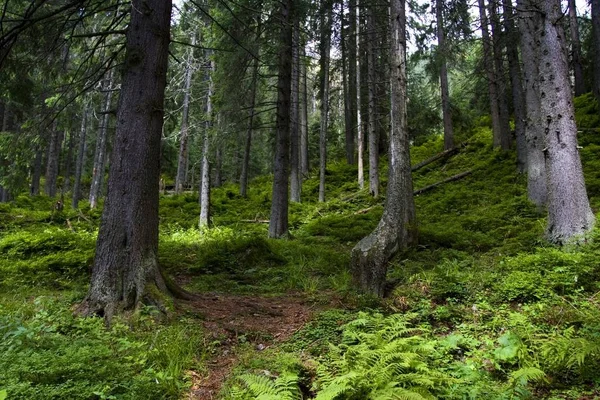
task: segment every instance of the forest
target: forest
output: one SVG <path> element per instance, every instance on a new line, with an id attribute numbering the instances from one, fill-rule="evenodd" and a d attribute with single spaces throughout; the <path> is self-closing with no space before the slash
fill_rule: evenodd
<path id="1" fill-rule="evenodd" d="M 595 221 L 600 208 L 600 0 L 1 0 L 0 9 L 0 400 L 200 399 L 261 400 L 600 399 L 600 230 Z"/>

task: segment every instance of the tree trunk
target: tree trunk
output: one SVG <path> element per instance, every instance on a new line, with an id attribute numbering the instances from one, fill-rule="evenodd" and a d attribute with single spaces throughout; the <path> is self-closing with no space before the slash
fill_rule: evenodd
<path id="1" fill-rule="evenodd" d="M 517 46 L 512 45 L 506 46 L 508 59 L 514 111 L 517 160 L 517 168 L 520 173 L 526 172 L 527 166 L 527 144 L 525 135 L 526 129 L 526 107 L 521 68 Z M 512 0 L 503 0 L 503 6 L 504 24 L 508 43 L 518 43 L 519 36 L 514 27 L 514 16 Z"/>
<path id="2" fill-rule="evenodd" d="M 86 315 L 102 315 L 109 323 L 114 314 L 124 310 L 137 309 L 141 303 L 160 304 L 160 295 L 168 290 L 158 267 L 158 238 L 159 168 L 161 138 L 163 119 L 164 92 L 166 84 L 171 8 L 171 0 L 133 0 L 131 18 L 126 37 L 127 51 L 124 63 L 124 70 L 117 114 L 116 136 L 108 183 L 108 192 L 98 236 L 89 292 L 79 308 L 80 312 Z"/>
<path id="3" fill-rule="evenodd" d="M 364 68 L 360 67 L 364 64 L 359 61 L 361 58 L 361 52 L 364 52 L 365 44 L 364 39 L 362 42 L 357 40 L 357 45 L 355 59 L 357 63 L 356 84 L 357 92 L 356 90 L 357 132 L 357 158 L 358 176 L 357 176 L 359 188 L 364 190 L 364 132 L 362 118 L 362 95 L 361 84 L 364 80 L 360 78 L 362 74 L 361 72 Z M 360 23 L 362 14 L 359 7 L 359 0 L 357 0 L 357 18 L 359 23 L 359 27 L 363 27 L 364 25 Z M 363 28 L 361 28 L 361 34 L 364 33 Z"/>
<path id="4" fill-rule="evenodd" d="M 186 179 L 186 174 L 188 167 L 189 151 L 188 147 L 189 133 L 189 112 L 191 93 L 191 88 L 193 73 L 192 62 L 193 64 L 193 46 L 188 51 L 188 57 L 185 70 L 184 95 L 182 109 L 182 119 L 180 133 L 180 145 L 178 159 L 178 166 L 175 185 L 175 193 L 180 195 L 183 191 L 183 187 L 187 184 Z M 196 45 L 196 35 L 192 33 L 192 46 Z"/>
<path id="5" fill-rule="evenodd" d="M 254 119 L 255 115 L 256 94 L 257 88 L 258 70 L 259 68 L 258 59 L 254 59 L 253 64 L 252 83 L 249 112 L 249 123 L 244 148 L 244 153 L 240 178 L 240 195 L 243 197 L 247 197 L 248 183 L 249 168 L 251 148 Z"/>
<path id="6" fill-rule="evenodd" d="M 87 130 L 87 123 L 89 116 L 89 109 L 90 105 L 86 101 L 81 119 L 81 126 L 80 131 L 78 152 L 72 197 L 72 207 L 76 210 L 78 207 L 79 200 L 81 197 L 81 180 L 85 163 L 85 157 L 87 150 L 87 142 L 86 138 Z"/>
<path id="7" fill-rule="evenodd" d="M 320 128 L 319 143 L 320 157 L 319 202 L 325 202 L 325 184 L 327 155 L 327 138 L 329 111 L 329 66 L 330 62 L 329 57 L 331 42 L 331 32 L 333 16 L 332 13 L 332 4 L 327 0 L 322 0 L 321 5 L 322 8 L 321 13 L 321 52 L 320 56 L 321 96 Z"/>
<path id="8" fill-rule="evenodd" d="M 108 132 L 110 120 L 110 116 L 109 112 L 111 107 L 112 97 L 113 70 L 111 69 L 107 77 L 104 82 L 103 88 L 104 94 L 104 106 L 102 120 L 100 129 L 96 144 L 92 176 L 92 180 L 89 197 L 90 205 L 92 209 L 96 208 L 101 195 L 101 189 L 104 178 L 106 166 L 106 157 L 108 137 Z"/>
<path id="9" fill-rule="evenodd" d="M 490 20 L 492 31 L 492 39 L 494 58 L 494 72 L 496 84 L 498 92 L 498 102 L 501 134 L 500 139 L 500 145 L 501 149 L 506 151 L 510 150 L 511 144 L 511 138 L 509 120 L 509 115 L 506 91 L 506 77 L 503 59 L 503 35 L 500 24 L 500 20 L 498 16 L 496 0 L 489 2 Z"/>
<path id="10" fill-rule="evenodd" d="M 385 280 L 389 261 L 397 252 L 415 240 L 415 210 L 413 197 L 408 134 L 406 116 L 406 61 L 405 4 L 404 0 L 391 0 L 392 41 L 391 46 L 391 115 L 392 129 L 390 134 L 389 173 L 386 201 L 383 215 L 378 225 L 372 233 L 360 241 L 352 250 L 351 265 L 354 281 L 359 290 L 380 297 L 384 295 Z"/>
<path id="11" fill-rule="evenodd" d="M 565 35 L 560 20 L 562 16 L 560 0 L 536 0 L 536 5 L 540 8 L 543 29 L 538 38 L 540 59 L 539 75 L 541 104 L 541 115 L 545 117 L 544 126 L 545 157 L 548 183 L 548 218 L 547 237 L 550 242 L 562 245 L 572 238 L 590 232 L 594 225 L 595 217 L 591 210 L 586 191 L 583 173 L 577 143 L 577 129 L 574 116 L 574 109 L 570 87 L 568 60 L 565 49 Z"/>
<path id="12" fill-rule="evenodd" d="M 502 147 L 503 140 L 502 137 L 502 130 L 500 118 L 499 101 L 498 103 L 499 93 L 494 71 L 493 52 L 489 30 L 489 25 L 484 0 L 478 0 L 481 23 L 483 50 L 484 48 L 484 61 L 488 84 L 488 89 L 490 100 L 490 107 L 492 120 L 493 140 L 494 147 Z"/>
<path id="13" fill-rule="evenodd" d="M 302 175 L 306 176 L 309 171 L 308 142 L 308 93 L 307 76 L 308 72 L 305 60 L 306 56 L 305 52 L 304 43 L 302 45 L 302 59 L 300 62 L 300 67 L 302 83 L 302 88 L 303 98 L 301 102 L 301 107 L 300 114 L 301 120 L 300 147 L 300 168 Z"/>
<path id="14" fill-rule="evenodd" d="M 577 16 L 576 0 L 568 0 L 569 14 L 572 57 L 572 63 L 575 83 L 574 88 L 575 97 L 586 93 L 582 62 L 579 28 Z"/>
<path id="15" fill-rule="evenodd" d="M 69 136 L 67 156 L 65 161 L 65 165 L 63 183 L 61 195 L 64 199 L 64 194 L 70 190 L 71 186 L 71 178 L 73 157 L 74 149 L 74 145 L 75 145 L 73 132 L 69 132 Z"/>
<path id="16" fill-rule="evenodd" d="M 203 143 L 202 158 L 201 181 L 200 192 L 199 196 L 200 200 L 200 208 L 199 227 L 208 227 L 210 223 L 210 173 L 209 152 L 210 148 L 209 133 L 212 128 L 213 113 L 212 100 L 212 96 L 214 92 L 214 82 L 212 78 L 212 71 L 214 71 L 214 61 L 211 61 L 211 66 L 207 74 L 207 78 L 209 85 L 206 102 L 206 117 Z"/>
<path id="17" fill-rule="evenodd" d="M 290 165 L 291 171 L 290 200 L 293 202 L 301 202 L 301 189 L 300 154 L 300 145 L 299 106 L 299 97 L 300 63 L 299 58 L 300 36 L 300 22 L 297 16 L 294 17 L 293 48 L 292 73 L 291 94 L 291 107 L 290 116 L 291 122 L 290 135 L 290 145 L 291 149 L 290 153 L 291 159 Z"/>
<path id="18" fill-rule="evenodd" d="M 2 131 L 5 132 L 9 130 L 10 128 L 10 123 L 11 111 L 10 102 L 6 102 L 4 105 L 3 115 L 2 122 Z"/>
<path id="19" fill-rule="evenodd" d="M 592 42 L 594 47 L 594 84 L 593 91 L 599 103 L 600 103 L 600 0 L 591 0 L 591 8 L 592 24 L 593 38 Z"/>
<path id="20" fill-rule="evenodd" d="M 523 74 L 526 108 L 525 134 L 527 149 L 527 184 L 528 198 L 541 210 L 547 201 L 547 193 L 546 170 L 544 155 L 542 150 L 544 149 L 543 133 L 538 76 L 538 72 L 540 60 L 537 52 L 536 33 L 540 28 L 540 19 L 538 13 L 530 10 L 529 0 L 518 0 L 518 18 L 521 36 L 520 44 L 523 57 Z"/>
<path id="21" fill-rule="evenodd" d="M 55 197 L 57 189 L 57 181 L 59 172 L 60 158 L 63 136 L 63 132 L 57 129 L 57 124 L 55 120 L 52 126 L 47 156 L 46 172 L 45 177 L 45 193 L 50 197 Z"/>
<path id="22" fill-rule="evenodd" d="M 281 34 L 279 46 L 278 69 L 278 85 L 275 150 L 273 186 L 269 230 L 269 238 L 281 238 L 288 235 L 288 187 L 290 120 L 290 112 L 293 47 L 292 19 L 294 0 L 285 0 L 280 3 L 280 30 Z"/>
<path id="23" fill-rule="evenodd" d="M 33 168 L 32 175 L 32 182 L 31 184 L 30 193 L 32 196 L 36 196 L 40 194 L 40 181 L 42 173 L 42 160 L 43 154 L 42 149 L 40 145 L 38 145 L 36 151 Z"/>
<path id="24" fill-rule="evenodd" d="M 447 53 L 445 42 L 444 21 L 443 14 L 444 0 L 436 0 L 437 37 L 438 43 L 438 55 L 440 58 L 440 80 L 442 107 L 444 134 L 444 149 L 448 150 L 454 147 L 454 136 L 451 113 L 450 105 L 448 76 L 446 59 Z"/>
<path id="25" fill-rule="evenodd" d="M 347 38 L 348 62 L 348 78 L 349 82 L 348 89 L 348 104 L 349 120 L 348 118 L 349 129 L 346 129 L 346 155 L 348 163 L 353 164 L 354 162 L 355 142 L 357 134 L 358 124 L 357 117 L 358 109 L 358 92 L 356 84 L 358 78 L 357 71 L 357 6 L 358 0 L 350 0 L 349 5 L 349 30 Z"/>
<path id="26" fill-rule="evenodd" d="M 367 49 L 368 101 L 368 134 L 369 156 L 369 188 L 370 194 L 374 197 L 378 197 L 379 193 L 379 173 L 378 169 L 379 157 L 379 140 L 377 126 L 377 112 L 378 108 L 377 104 L 376 59 L 375 49 L 376 41 L 376 36 L 375 32 L 377 28 L 375 22 L 375 13 L 374 6 L 370 5 L 367 11 L 367 41 L 366 45 Z"/>

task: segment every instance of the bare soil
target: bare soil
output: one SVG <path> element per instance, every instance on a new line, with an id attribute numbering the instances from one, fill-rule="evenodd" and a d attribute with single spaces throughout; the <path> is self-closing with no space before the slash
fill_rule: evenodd
<path id="1" fill-rule="evenodd" d="M 205 294 L 196 299 L 180 305 L 183 312 L 199 314 L 202 319 L 208 343 L 216 343 L 213 356 L 208 360 L 206 373 L 189 372 L 192 380 L 192 387 L 187 398 L 191 400 L 209 400 L 216 399 L 223 384 L 238 361 L 236 347 L 242 342 L 251 344 L 256 352 L 262 351 L 276 343 L 287 339 L 306 324 L 314 310 L 307 300 L 298 296 L 266 297 Z"/>

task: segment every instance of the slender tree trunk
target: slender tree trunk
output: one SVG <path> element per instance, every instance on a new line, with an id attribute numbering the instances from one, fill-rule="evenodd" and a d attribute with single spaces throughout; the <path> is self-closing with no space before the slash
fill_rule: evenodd
<path id="1" fill-rule="evenodd" d="M 362 116 L 362 89 L 361 85 L 363 81 L 361 77 L 363 68 L 361 68 L 363 64 L 361 61 L 361 53 L 364 53 L 365 44 L 364 39 L 359 42 L 357 36 L 357 46 L 355 58 L 357 63 L 356 84 L 357 92 L 356 90 L 357 118 L 357 150 L 358 184 L 360 189 L 364 189 L 364 133 L 365 131 L 363 127 Z M 357 18 L 361 32 L 361 38 L 365 31 L 361 28 L 365 25 L 360 23 L 363 12 L 361 13 L 359 6 L 359 0 L 357 0 Z"/>
<path id="2" fill-rule="evenodd" d="M 290 134 L 290 145 L 291 149 L 290 153 L 291 159 L 290 165 L 291 171 L 290 200 L 293 202 L 301 202 L 301 187 L 302 181 L 300 167 L 300 132 L 299 109 L 300 67 L 300 55 L 299 51 L 300 43 L 300 22 L 297 16 L 294 18 L 293 47 L 292 74 L 291 91 L 291 106 L 290 117 L 291 121 Z"/>
<path id="3" fill-rule="evenodd" d="M 4 105 L 3 115 L 2 124 L 2 131 L 5 132 L 9 130 L 10 126 L 11 109 L 10 102 L 6 102 Z"/>
<path id="4" fill-rule="evenodd" d="M 111 69 L 107 77 L 104 82 L 103 88 L 104 94 L 104 106 L 100 129 L 96 144 L 92 176 L 92 180 L 89 197 L 90 205 L 92 209 L 96 208 L 99 200 L 102 194 L 101 189 L 106 167 L 106 157 L 108 137 L 108 132 L 110 120 L 110 116 L 109 112 L 111 107 L 112 97 L 113 70 Z"/>
<path id="5" fill-rule="evenodd" d="M 481 21 L 482 38 L 484 53 L 484 61 L 488 84 L 488 88 L 490 100 L 490 105 L 492 121 L 493 139 L 494 147 L 502 147 L 503 142 L 502 135 L 502 128 L 500 118 L 499 101 L 499 92 L 494 71 L 493 52 L 489 30 L 489 26 L 485 4 L 485 0 L 478 0 L 480 17 Z"/>
<path id="6" fill-rule="evenodd" d="M 512 45 L 506 45 L 512 91 L 512 96 L 514 112 L 517 160 L 517 168 L 520 173 L 524 173 L 527 169 L 527 156 L 526 127 L 526 118 L 527 118 L 525 98 L 521 68 L 517 46 Z M 503 0 L 503 6 L 504 24 L 508 43 L 519 43 L 519 36 L 514 27 L 514 16 L 512 0 Z"/>
<path id="7" fill-rule="evenodd" d="M 391 46 L 391 116 L 392 128 L 390 136 L 390 158 L 388 183 L 386 201 L 383 215 L 378 225 L 370 235 L 362 239 L 352 250 L 351 265 L 354 281 L 360 290 L 380 297 L 384 295 L 385 280 L 389 261 L 395 254 L 416 239 L 415 224 L 416 219 L 413 196 L 409 147 L 406 113 L 406 63 L 405 0 L 391 0 L 392 41 Z"/>
<path id="8" fill-rule="evenodd" d="M 321 87 L 320 138 L 319 142 L 320 158 L 320 171 L 319 198 L 319 202 L 325 202 L 325 187 L 327 154 L 327 138 L 329 111 L 329 56 L 331 43 L 332 11 L 332 5 L 329 0 L 322 0 L 321 5 L 322 9 L 321 12 L 321 55 L 320 53 Z"/>
<path id="9" fill-rule="evenodd" d="M 160 144 L 163 120 L 164 91 L 166 84 L 171 8 L 171 0 L 133 0 L 131 18 L 126 37 L 127 51 L 117 114 L 116 136 L 108 183 L 108 192 L 98 236 L 90 288 L 78 311 L 86 315 L 103 315 L 109 323 L 112 316 L 120 311 L 138 308 L 141 303 L 161 305 L 159 294 L 168 291 L 158 266 L 158 221 Z"/>
<path id="10" fill-rule="evenodd" d="M 377 104 L 376 57 L 375 51 L 376 41 L 376 37 L 375 32 L 377 28 L 375 23 L 374 6 L 370 5 L 367 11 L 367 41 L 366 45 L 367 49 L 367 62 L 368 80 L 367 84 L 368 90 L 368 134 L 369 156 L 369 191 L 373 197 L 378 197 L 379 193 L 379 172 L 378 168 L 379 160 L 379 140 L 377 126 L 377 112 L 378 108 Z"/>
<path id="11" fill-rule="evenodd" d="M 247 197 L 248 184 L 249 168 L 251 148 L 254 119 L 255 115 L 256 93 L 257 89 L 258 69 L 259 68 L 258 59 L 254 59 L 253 64 L 251 98 L 250 96 L 249 123 L 244 148 L 244 153 L 240 178 L 240 195 L 243 197 Z"/>
<path id="12" fill-rule="evenodd" d="M 300 168 L 302 175 L 306 176 L 309 171 L 308 142 L 308 94 L 307 75 L 308 73 L 306 64 L 304 60 L 306 55 L 303 42 L 302 47 L 302 59 L 300 62 L 300 66 L 302 85 L 302 89 L 303 97 L 301 103 L 300 118 L 301 116 L 300 148 Z"/>
<path id="13" fill-rule="evenodd" d="M 81 182 L 85 161 L 85 157 L 87 150 L 87 142 L 86 138 L 87 130 L 87 123 L 89 116 L 89 109 L 90 105 L 86 101 L 81 119 L 81 123 L 78 152 L 74 182 L 72 197 L 72 207 L 77 210 L 78 206 L 79 200 L 81 197 Z"/>
<path id="14" fill-rule="evenodd" d="M 63 132 L 57 128 L 56 120 L 52 125 L 47 157 L 47 161 L 45 179 L 45 193 L 50 197 L 55 197 L 57 189 L 57 182 L 59 171 L 60 159 L 63 137 Z"/>
<path id="15" fill-rule="evenodd" d="M 590 232 L 594 225 L 595 217 L 591 209 L 587 195 L 577 142 L 577 130 L 569 78 L 569 69 L 565 46 L 566 40 L 560 20 L 562 16 L 560 0 L 536 0 L 536 5 L 540 8 L 543 29 L 538 38 L 540 59 L 539 77 L 541 98 L 541 114 L 544 118 L 544 129 L 545 155 L 548 185 L 548 217 L 547 238 L 551 243 L 564 244 L 572 238 Z"/>
<path id="16" fill-rule="evenodd" d="M 180 145 L 178 159 L 178 166 L 175 185 L 175 193 L 180 194 L 182 193 L 184 185 L 186 185 L 186 174 L 188 167 L 189 151 L 188 147 L 189 135 L 189 112 L 191 93 L 191 88 L 193 73 L 192 62 L 193 64 L 193 48 L 189 48 L 185 72 L 184 95 L 182 109 L 182 119 L 180 133 Z M 192 33 L 192 46 L 196 45 L 196 35 Z"/>
<path id="17" fill-rule="evenodd" d="M 354 163 L 355 144 L 358 127 L 358 92 L 356 83 L 358 78 L 357 69 L 357 6 L 358 0 L 350 0 L 349 5 L 349 15 L 348 50 L 348 78 L 349 82 L 348 93 L 349 130 L 346 130 L 346 148 L 347 162 Z"/>
<path id="18" fill-rule="evenodd" d="M 569 14 L 572 57 L 572 63 L 575 83 L 574 88 L 575 96 L 580 96 L 586 92 L 583 71 L 581 49 L 579 29 L 577 15 L 576 0 L 568 0 Z"/>
<path id="19" fill-rule="evenodd" d="M 30 194 L 33 196 L 36 196 L 40 194 L 40 181 L 42 173 L 42 162 L 43 154 L 42 149 L 40 145 L 38 145 L 36 151 L 33 168 L 32 175 L 32 182 L 30 190 Z"/>
<path id="20" fill-rule="evenodd" d="M 269 228 L 269 238 L 281 238 L 288 235 L 288 196 L 290 117 L 290 113 L 293 47 L 292 19 L 294 0 L 285 0 L 280 3 L 280 33 L 281 31 L 278 65 L 278 84 L 276 128 L 273 188 Z"/>
<path id="21" fill-rule="evenodd" d="M 440 59 L 440 80 L 442 107 L 444 134 L 444 149 L 447 150 L 454 147 L 454 136 L 450 106 L 449 89 L 447 66 L 446 58 L 447 52 L 445 41 L 444 20 L 443 14 L 444 0 L 436 0 L 437 37 L 438 43 L 438 51 Z"/>
<path id="22" fill-rule="evenodd" d="M 594 84 L 593 91 L 600 104 L 600 0 L 591 0 L 591 6 L 592 28 L 593 38 L 592 42 L 594 47 Z"/>
<path id="23" fill-rule="evenodd" d="M 503 59 L 503 34 L 501 30 L 500 21 L 498 16 L 496 0 L 489 2 L 490 20 L 492 31 L 492 39 L 494 58 L 494 71 L 495 79 L 498 92 L 498 102 L 501 134 L 500 139 L 500 146 L 502 150 L 510 150 L 511 144 L 511 139 L 508 108 L 506 90 L 506 77 Z"/>
<path id="24" fill-rule="evenodd" d="M 212 128 L 213 111 L 212 108 L 212 96 L 214 92 L 214 82 L 212 78 L 212 71 L 214 71 L 214 61 L 211 61 L 211 67 L 207 74 L 208 74 L 207 78 L 209 85 L 206 102 L 206 118 L 203 142 L 202 159 L 200 195 L 200 208 L 199 227 L 208 227 L 210 223 L 210 173 L 209 152 L 210 148 L 209 137 L 209 133 Z"/>
<path id="25" fill-rule="evenodd" d="M 521 36 L 520 44 L 523 57 L 523 75 L 526 106 L 526 116 L 525 133 L 527 149 L 527 183 L 528 198 L 541 210 L 547 201 L 547 192 L 546 169 L 544 155 L 543 126 L 540 101 L 540 91 L 538 79 L 540 59 L 537 53 L 536 33 L 540 28 L 540 19 L 538 13 L 530 9 L 529 0 L 517 0 L 518 8 L 518 18 Z"/>
<path id="26" fill-rule="evenodd" d="M 74 148 L 75 144 L 73 132 L 68 132 L 69 139 L 68 142 L 68 146 L 67 157 L 65 161 L 64 177 L 61 195 L 64 199 L 64 194 L 70 190 L 71 186 L 71 178 L 73 158 Z"/>

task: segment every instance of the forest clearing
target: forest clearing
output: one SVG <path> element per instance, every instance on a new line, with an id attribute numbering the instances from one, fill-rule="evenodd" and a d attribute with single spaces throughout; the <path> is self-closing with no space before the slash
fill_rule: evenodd
<path id="1" fill-rule="evenodd" d="M 600 1 L 506 0 L 363 1 L 169 0 L 14 0 L 2 2 L 0 46 L 0 400 L 95 399 L 283 400 L 600 399 L 600 228 L 596 223 L 600 202 Z"/>

